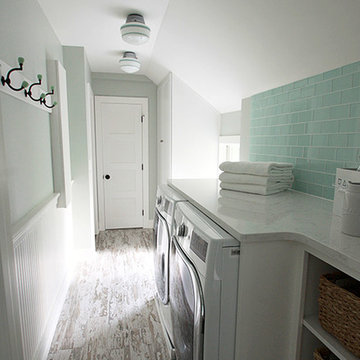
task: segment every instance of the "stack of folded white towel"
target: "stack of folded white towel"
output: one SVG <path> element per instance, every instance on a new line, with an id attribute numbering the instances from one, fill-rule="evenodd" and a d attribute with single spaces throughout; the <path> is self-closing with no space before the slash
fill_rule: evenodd
<path id="1" fill-rule="evenodd" d="M 292 172 L 293 165 L 289 163 L 261 162 L 251 162 L 242 161 L 238 162 L 223 162 L 219 167 L 223 172 L 219 175 L 221 189 L 236 191 L 266 195 L 277 193 L 287 189 L 291 188 L 294 178 Z"/>

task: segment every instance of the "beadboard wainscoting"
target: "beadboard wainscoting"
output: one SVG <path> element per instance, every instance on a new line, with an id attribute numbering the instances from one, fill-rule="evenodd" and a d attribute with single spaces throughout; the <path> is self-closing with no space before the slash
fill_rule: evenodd
<path id="1" fill-rule="evenodd" d="M 13 239 L 18 297 L 19 301 L 23 350 L 25 360 L 42 360 L 46 358 L 61 310 L 70 281 L 71 269 L 72 226 L 72 213 L 71 204 L 66 208 L 57 208 L 57 202 L 59 194 L 54 194 L 30 212 L 13 227 Z"/>
<path id="2" fill-rule="evenodd" d="M 250 161 L 283 161 L 293 163 L 295 176 L 294 189 L 329 199 L 333 199 L 336 168 L 343 167 L 357 167 L 360 163 L 360 62 L 357 62 L 252 96 L 250 130 Z"/>

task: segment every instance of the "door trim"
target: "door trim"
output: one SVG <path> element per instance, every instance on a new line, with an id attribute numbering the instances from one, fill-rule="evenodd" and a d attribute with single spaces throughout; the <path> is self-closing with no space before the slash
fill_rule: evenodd
<path id="1" fill-rule="evenodd" d="M 144 166 L 142 173 L 142 187 L 143 196 L 142 207 L 144 211 L 144 215 L 142 218 L 142 227 L 148 227 L 151 222 L 149 218 L 149 137 L 149 127 L 148 104 L 148 98 L 142 98 L 124 97 L 116 96 L 95 96 L 95 114 L 96 136 L 96 148 L 97 170 L 97 176 L 98 204 L 99 226 L 99 231 L 105 230 L 105 204 L 103 182 L 103 155 L 102 151 L 103 145 L 102 128 L 98 120 L 100 118 L 99 107 L 100 103 L 117 101 L 118 103 L 129 104 L 135 104 L 142 105 L 142 115 L 144 116 L 144 120 L 142 124 L 142 162 Z"/>

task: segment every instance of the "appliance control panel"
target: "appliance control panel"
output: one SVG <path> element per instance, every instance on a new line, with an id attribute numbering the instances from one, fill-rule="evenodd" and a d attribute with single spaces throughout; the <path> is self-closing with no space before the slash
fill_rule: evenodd
<path id="1" fill-rule="evenodd" d="M 203 239 L 194 231 L 193 231 L 191 236 L 190 245 L 190 249 L 204 262 L 206 262 L 206 257 L 208 245 L 208 243 Z"/>

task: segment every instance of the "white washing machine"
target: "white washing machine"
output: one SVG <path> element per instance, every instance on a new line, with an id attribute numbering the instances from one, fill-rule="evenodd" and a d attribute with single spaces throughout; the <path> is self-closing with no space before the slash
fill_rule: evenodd
<path id="1" fill-rule="evenodd" d="M 172 357 L 174 357 L 173 338 L 169 300 L 169 254 L 171 241 L 171 237 L 173 229 L 173 219 L 176 203 L 187 201 L 183 198 L 167 185 L 160 185 L 157 191 L 153 233 L 154 235 L 154 261 L 155 279 L 157 292 L 156 303 L 160 318 L 168 343 L 169 351 Z"/>
<path id="2" fill-rule="evenodd" d="M 235 356 L 238 275 L 240 252 L 240 243 L 201 212 L 189 203 L 177 203 L 175 211 L 175 233 L 172 237 L 170 256 L 170 306 L 172 321 L 174 346 L 177 360 L 233 360 Z"/>

